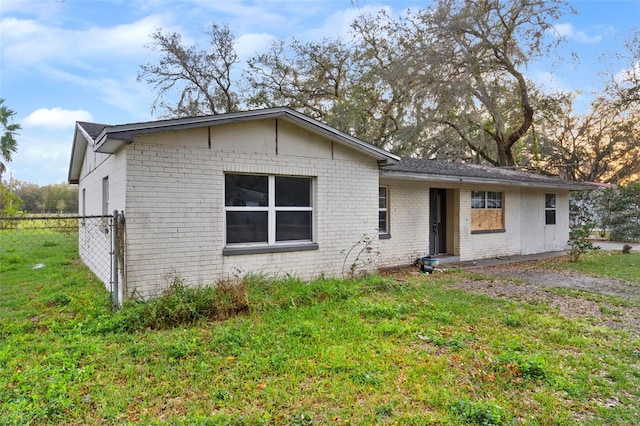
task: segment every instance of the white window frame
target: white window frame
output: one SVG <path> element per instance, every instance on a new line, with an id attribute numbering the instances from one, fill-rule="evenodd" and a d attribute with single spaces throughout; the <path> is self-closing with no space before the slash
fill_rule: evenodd
<path id="1" fill-rule="evenodd" d="M 379 191 L 384 188 L 385 192 L 385 207 L 380 207 L 380 205 L 378 202 L 378 210 L 379 214 L 384 211 L 386 219 L 386 225 L 386 229 L 384 230 L 379 229 L 379 235 L 389 235 L 390 233 L 389 200 L 389 187 L 384 185 L 379 185 Z M 379 203 L 380 201 L 380 195 L 379 197 Z"/>
<path id="2" fill-rule="evenodd" d="M 545 197 L 544 201 L 545 205 L 545 225 L 548 226 L 552 226 L 556 225 L 557 221 L 557 194 L 553 193 L 545 193 Z M 554 214 L 554 222 L 552 223 L 548 223 L 548 218 L 546 213 L 553 210 Z M 552 207 L 547 207 L 547 197 L 549 196 L 553 196 L 553 202 L 554 206 Z"/>
<path id="3" fill-rule="evenodd" d="M 305 244 L 315 241 L 315 225 L 314 202 L 314 180 L 311 176 L 266 175 L 268 179 L 268 206 L 226 206 L 226 202 L 223 199 L 224 209 L 224 239 L 226 247 L 260 247 L 269 246 Z M 259 212 L 268 212 L 268 242 L 227 243 L 227 233 L 226 212 L 234 212 L 232 211 Z M 310 180 L 310 206 L 306 207 L 297 207 L 293 206 L 279 207 L 275 206 L 275 183 L 276 177 L 304 178 Z M 276 216 L 277 212 L 295 212 L 298 211 L 311 211 L 311 239 L 305 240 L 290 240 L 276 241 Z M 257 174 L 236 172 L 225 173 L 225 180 L 227 175 L 261 176 Z"/>
<path id="4" fill-rule="evenodd" d="M 107 217 L 110 213 L 109 212 L 109 177 L 107 176 L 102 178 L 102 215 Z"/>
<path id="5" fill-rule="evenodd" d="M 489 191 L 484 190 L 480 191 L 471 191 L 471 201 L 472 199 L 471 208 L 474 209 L 483 209 L 496 210 L 500 210 L 504 208 L 504 195 L 502 191 Z M 489 207 L 489 193 L 500 194 L 500 207 Z M 483 207 L 475 207 L 473 204 L 474 193 L 483 193 Z"/>

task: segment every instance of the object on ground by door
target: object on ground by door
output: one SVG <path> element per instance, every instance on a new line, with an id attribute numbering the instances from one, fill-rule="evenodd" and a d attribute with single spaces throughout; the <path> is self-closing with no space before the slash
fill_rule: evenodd
<path id="1" fill-rule="evenodd" d="M 431 257 L 432 256 L 425 256 L 420 258 L 419 263 L 421 273 L 422 272 L 428 273 L 432 273 L 439 263 L 439 260 Z"/>

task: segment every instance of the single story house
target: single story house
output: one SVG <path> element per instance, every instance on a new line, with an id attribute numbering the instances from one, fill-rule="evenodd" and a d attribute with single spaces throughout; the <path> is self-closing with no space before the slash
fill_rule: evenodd
<path id="1" fill-rule="evenodd" d="M 322 276 L 339 276 L 414 263 L 417 258 L 428 254 L 446 256 L 459 261 L 564 250 L 569 236 L 569 191 L 584 188 L 577 184 L 553 178 L 476 165 L 453 164 L 430 160 L 401 158 L 285 107 L 245 112 L 118 125 L 105 125 L 81 122 L 76 124 L 68 181 L 79 186 L 80 216 L 108 214 L 117 209 L 126 217 L 126 261 L 122 267 L 124 296 L 135 294 L 150 298 L 160 293 L 172 275 L 191 285 L 205 285 L 242 274 L 292 275 L 307 279 Z M 92 231 L 80 225 L 80 253 L 90 267 L 98 249 L 107 257 L 110 253 L 82 237 Z M 111 277 L 101 276 L 107 285 Z"/>

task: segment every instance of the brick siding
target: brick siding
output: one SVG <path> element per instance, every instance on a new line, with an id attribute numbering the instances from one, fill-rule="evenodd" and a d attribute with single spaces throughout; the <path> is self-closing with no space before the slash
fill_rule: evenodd
<path id="1" fill-rule="evenodd" d="M 219 149 L 215 141 L 211 150 L 199 137 L 198 132 L 194 131 L 191 140 L 178 145 L 151 138 L 142 139 L 127 147 L 128 168 L 127 205 L 127 290 L 146 297 L 156 295 L 175 276 L 192 285 L 206 285 L 221 280 L 250 273 L 277 276 L 288 274 L 306 279 L 322 276 L 342 276 L 346 252 L 365 235 L 376 237 L 377 222 L 378 165 L 374 160 L 359 154 L 341 152 L 341 159 L 336 159 L 336 147 L 321 158 L 277 154 L 273 152 L 232 152 L 226 143 Z M 310 176 L 314 178 L 314 207 L 315 241 L 319 246 L 319 250 L 224 256 L 224 172 L 237 172 L 282 175 Z M 371 262 L 360 265 L 363 270 L 376 269 L 374 245 L 370 254 L 363 254 L 360 260 L 370 257 Z M 346 263 L 346 272 L 355 259 L 353 255 Z M 289 128 L 289 137 L 296 136 L 295 131 Z M 304 152 L 304 141 L 300 145 Z"/>

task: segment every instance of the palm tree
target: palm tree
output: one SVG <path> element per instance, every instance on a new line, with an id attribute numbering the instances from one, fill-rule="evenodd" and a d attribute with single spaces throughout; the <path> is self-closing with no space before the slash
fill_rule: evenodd
<path id="1" fill-rule="evenodd" d="M 4 105 L 4 99 L 0 99 L 0 124 L 2 127 L 2 134 L 0 140 L 0 178 L 6 170 L 6 167 L 3 161 L 10 162 L 12 159 L 12 154 L 17 153 L 17 143 L 14 137 L 21 128 L 20 124 L 10 124 L 11 119 L 16 113 Z"/>

